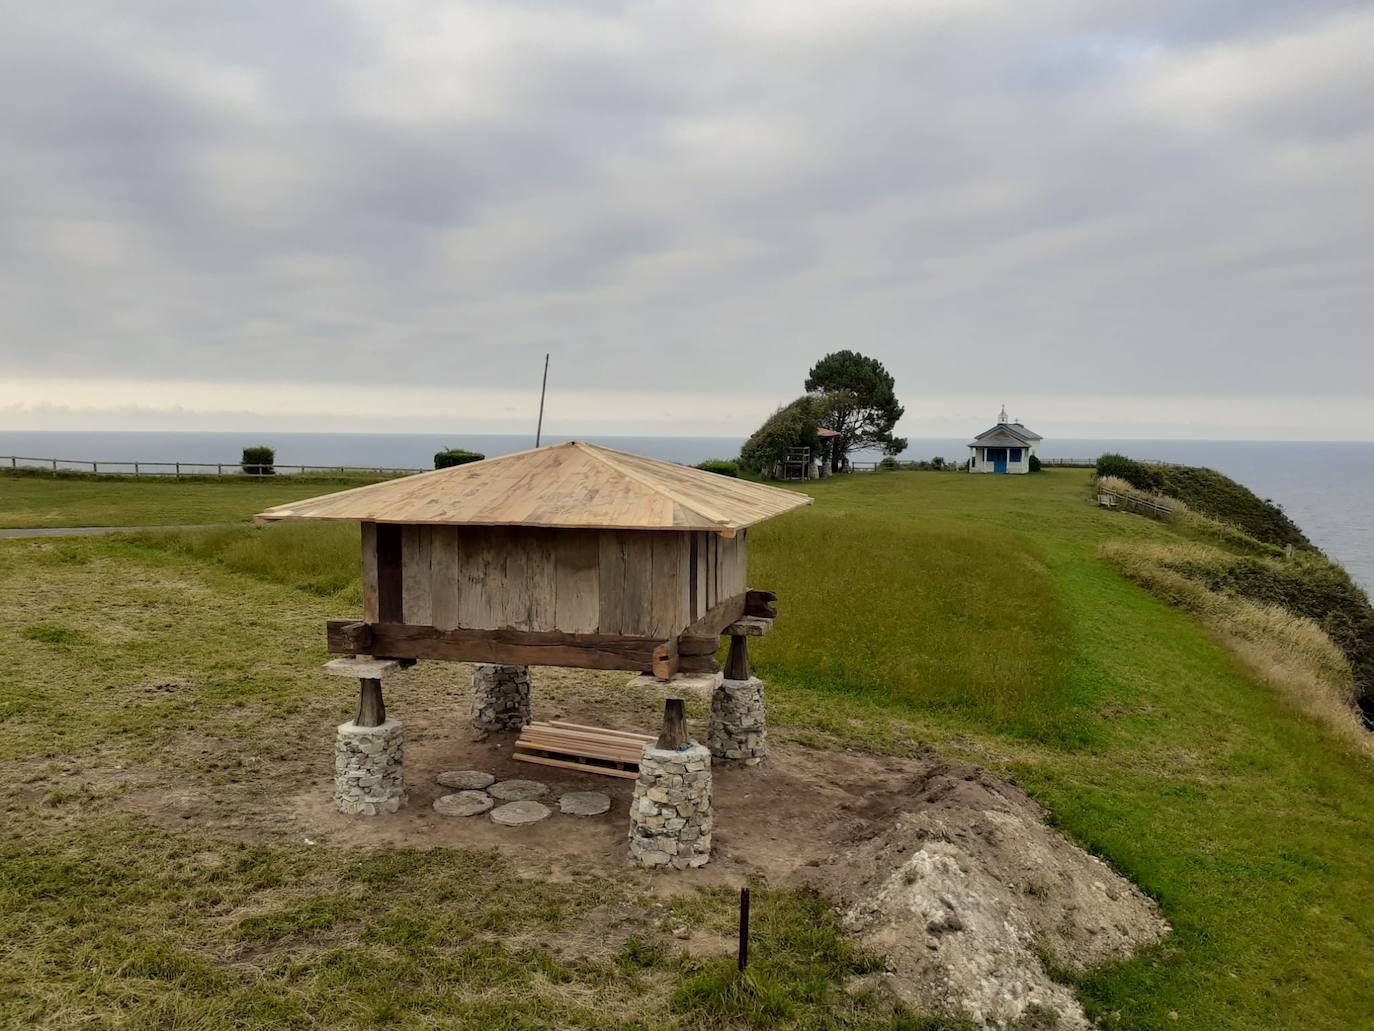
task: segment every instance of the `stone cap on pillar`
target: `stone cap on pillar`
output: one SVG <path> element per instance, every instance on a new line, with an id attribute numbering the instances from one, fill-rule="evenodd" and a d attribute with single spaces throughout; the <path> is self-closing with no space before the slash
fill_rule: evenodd
<path id="1" fill-rule="evenodd" d="M 708 696 L 722 683 L 723 673 L 717 672 L 701 674 L 675 674 L 667 680 L 660 680 L 652 674 L 642 674 L 631 679 L 626 686 L 631 689 L 652 689 L 658 697 L 671 698 L 698 697 L 702 695 Z"/>
<path id="2" fill-rule="evenodd" d="M 325 673 L 338 676 L 361 679 L 380 679 L 402 668 L 402 662 L 392 659 L 380 659 L 367 656 L 346 656 L 330 660 L 322 668 Z"/>
<path id="3" fill-rule="evenodd" d="M 723 635 L 734 636 L 763 636 L 771 630 L 774 622 L 773 618 L 750 616 L 745 616 L 721 630 Z"/>

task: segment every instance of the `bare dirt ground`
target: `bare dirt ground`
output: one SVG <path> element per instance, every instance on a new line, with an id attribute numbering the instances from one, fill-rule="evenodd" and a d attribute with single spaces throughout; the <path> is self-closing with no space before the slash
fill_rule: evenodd
<path id="1" fill-rule="evenodd" d="M 476 740 L 467 724 L 466 669 L 432 664 L 387 682 L 388 710 L 404 722 L 408 806 L 395 815 L 364 818 L 343 816 L 332 806 L 333 725 L 317 711 L 301 714 L 263 754 L 237 756 L 242 772 L 227 778 L 188 778 L 132 790 L 118 800 L 169 827 L 186 826 L 188 820 L 221 834 L 263 840 L 291 839 L 339 847 L 479 848 L 500 850 L 528 876 L 557 880 L 587 869 L 633 880 L 663 897 L 704 885 L 739 885 L 757 877 L 771 884 L 815 886 L 838 901 L 848 928 L 888 959 L 888 971 L 874 980 L 920 1009 L 958 1014 L 991 1026 L 1057 1020 L 1060 1028 L 1091 1027 L 1070 990 L 1052 978 L 1054 965 L 1078 970 L 1123 957 L 1168 932 L 1154 905 L 1120 875 L 1049 828 L 1040 807 L 1015 786 L 976 767 L 946 763 L 933 754 L 916 760 L 776 745 L 764 766 L 714 770 L 715 831 L 712 862 L 703 870 L 651 875 L 627 866 L 628 809 L 634 781 L 521 763 L 512 758 L 513 733 Z M 618 676 L 540 669 L 535 676 L 535 715 L 651 732 L 659 706 L 657 699 L 628 696 Z M 548 784 L 554 816 L 529 827 L 496 826 L 488 817 L 448 818 L 433 811 L 432 801 L 451 790 L 435 782 L 440 772 L 470 769 Z M 572 817 L 557 812 L 557 795 L 586 789 L 609 793 L 612 809 L 599 817 Z M 704 737 L 704 705 L 692 703 L 694 735 Z M 701 941 L 703 951 L 720 951 L 715 935 Z M 215 756 L 218 746 L 207 737 L 199 751 Z"/>

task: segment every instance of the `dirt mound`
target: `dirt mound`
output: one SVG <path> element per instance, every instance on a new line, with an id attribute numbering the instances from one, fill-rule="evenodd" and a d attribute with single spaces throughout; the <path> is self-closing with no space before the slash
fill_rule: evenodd
<path id="1" fill-rule="evenodd" d="M 888 957 L 890 970 L 882 982 L 915 1007 L 960 1015 L 994 1028 L 1018 1023 L 1065 1028 L 1092 1027 L 1070 990 L 1053 979 L 1045 963 L 1079 970 L 1124 957 L 1169 931 L 1153 903 L 1124 878 L 1047 826 L 1043 809 L 1016 787 L 974 766 L 935 763 L 920 769 L 905 790 L 884 794 L 855 810 L 847 842 L 801 879 L 842 901 L 845 923 L 871 947 Z"/>

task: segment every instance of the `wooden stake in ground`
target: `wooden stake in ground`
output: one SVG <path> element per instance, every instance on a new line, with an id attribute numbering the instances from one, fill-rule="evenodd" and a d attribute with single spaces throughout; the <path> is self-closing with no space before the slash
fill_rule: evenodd
<path id="1" fill-rule="evenodd" d="M 750 891 L 749 886 L 741 887 L 740 898 L 739 927 L 738 940 L 738 972 L 743 973 L 746 968 L 748 960 L 750 903 Z"/>
<path id="2" fill-rule="evenodd" d="M 670 698 L 665 701 L 664 717 L 661 733 L 655 744 L 655 748 L 667 750 L 680 750 L 687 742 L 687 731 L 684 700 Z"/>
<path id="3" fill-rule="evenodd" d="M 354 722 L 358 727 L 373 727 L 382 725 L 387 720 L 382 690 L 382 680 L 376 679 L 360 678 L 360 688 L 359 707 Z"/>

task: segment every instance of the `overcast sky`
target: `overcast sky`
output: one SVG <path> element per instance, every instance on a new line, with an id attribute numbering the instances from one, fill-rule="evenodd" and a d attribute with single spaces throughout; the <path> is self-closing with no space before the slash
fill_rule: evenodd
<path id="1" fill-rule="evenodd" d="M 843 346 L 879 357 L 896 376 L 909 436 L 961 435 L 985 428 L 1002 403 L 1046 436 L 1374 437 L 1374 5 L 1313 0 L 1014 0 L 630 2 L 193 2 L 0 0 L 0 428 L 232 428 L 525 431 L 533 419 L 544 352 L 552 352 L 548 425 L 556 432 L 744 433 L 797 392 L 813 360 Z"/>

